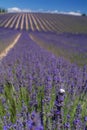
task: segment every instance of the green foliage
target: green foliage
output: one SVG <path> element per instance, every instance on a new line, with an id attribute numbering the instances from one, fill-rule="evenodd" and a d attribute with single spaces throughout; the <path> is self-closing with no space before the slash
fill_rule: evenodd
<path id="1" fill-rule="evenodd" d="M 2 8 L 0 8 L 0 13 L 6 13 L 8 11 L 6 9 Z"/>
<path id="2" fill-rule="evenodd" d="M 2 94 L 0 94 L 0 116 L 1 114 L 0 120 L 2 120 L 2 117 L 5 116 L 7 111 L 5 110 L 4 105 L 3 103 L 2 105 L 2 99 L 5 98 L 6 100 L 5 106 L 6 104 L 8 107 L 8 111 L 10 114 L 10 119 L 14 124 L 16 120 L 16 118 L 17 112 L 21 112 L 22 108 L 22 101 L 24 101 L 24 103 L 27 107 L 30 114 L 33 110 L 32 108 L 30 111 L 29 107 L 30 109 L 29 103 L 30 99 L 30 95 L 28 93 L 27 89 L 25 87 L 21 87 L 17 92 L 14 88 L 14 86 L 7 82 L 7 83 L 4 87 L 4 93 Z M 82 121 L 85 115 L 86 112 L 87 114 L 87 97 L 84 92 L 79 96 L 75 95 L 74 95 L 71 101 L 70 94 L 68 93 L 66 93 L 65 100 L 64 99 L 63 114 L 64 112 L 63 122 L 64 124 L 67 120 L 67 115 L 69 112 L 70 116 L 70 123 L 72 124 L 73 121 L 75 117 L 76 109 L 78 104 L 81 104 L 82 111 L 81 113 L 82 117 Z M 50 109 L 51 111 L 54 106 L 55 98 L 55 88 L 53 85 L 51 93 L 51 99 L 49 103 L 49 105 L 45 103 L 43 109 L 42 106 L 42 100 L 43 100 L 45 95 L 44 94 L 44 86 L 43 86 L 38 87 L 37 96 L 36 94 L 36 99 L 38 103 L 38 110 L 36 111 L 41 112 L 41 110 L 44 114 L 43 113 L 44 125 L 45 127 L 46 123 L 47 118 L 48 120 L 51 124 L 51 118 L 48 118 L 47 116 L 48 113 L 50 113 Z M 2 128 L 2 122 L 0 122 L 1 124 L 0 123 L 0 128 Z"/>
<path id="3" fill-rule="evenodd" d="M 85 12 L 84 14 L 83 12 L 82 16 L 86 16 Z"/>
<path id="4" fill-rule="evenodd" d="M 38 111 L 42 110 L 41 109 L 41 103 L 44 98 L 44 86 L 40 87 L 42 86 L 38 87 L 37 99 L 38 103 Z"/>

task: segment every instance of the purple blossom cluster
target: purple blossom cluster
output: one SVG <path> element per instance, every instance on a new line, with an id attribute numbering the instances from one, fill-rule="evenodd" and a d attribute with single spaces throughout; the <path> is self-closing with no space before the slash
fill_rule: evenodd
<path id="1" fill-rule="evenodd" d="M 17 44 L 12 49 L 8 54 L 0 63 L 0 94 L 4 94 L 8 97 L 8 101 L 5 97 L 1 97 L 1 101 L 3 105 L 5 112 L 4 116 L 2 116 L 2 120 L 3 128 L 5 130 L 11 130 L 9 129 L 18 130 L 56 130 L 56 129 L 61 130 L 86 130 L 87 117 L 86 112 L 84 115 L 84 111 L 86 111 L 87 107 L 85 103 L 86 102 L 87 103 L 86 97 L 87 91 L 87 66 L 80 68 L 76 65 L 69 62 L 63 58 L 54 56 L 51 52 L 49 52 L 41 47 L 33 41 L 30 38 L 28 33 L 27 32 L 23 32 Z M 25 97 L 24 98 L 22 102 L 21 100 L 21 108 L 19 112 L 18 108 L 14 107 L 14 102 L 18 103 L 20 98 L 19 95 L 21 89 L 21 95 L 26 96 L 26 94 L 24 95 L 24 90 L 22 94 L 22 88 L 26 89 L 28 94 L 28 105 L 26 105 Z M 4 90 L 6 86 L 10 86 L 10 84 L 13 88 L 14 93 L 11 92 L 11 102 L 9 99 L 9 94 L 6 95 L 5 90 Z M 14 111 L 13 114 L 12 112 L 13 109 L 10 109 L 10 105 L 6 105 L 10 102 L 13 103 Z M 12 122 L 11 120 L 12 116 L 11 114 L 12 114 L 14 115 L 15 112 L 16 120 Z M 10 114 L 9 109 L 11 110 Z M 13 100 L 15 99 L 16 101 Z"/>

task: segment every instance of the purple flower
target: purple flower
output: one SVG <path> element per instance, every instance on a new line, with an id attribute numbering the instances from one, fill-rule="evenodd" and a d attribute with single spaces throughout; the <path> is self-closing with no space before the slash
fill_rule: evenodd
<path id="1" fill-rule="evenodd" d="M 64 128 L 70 128 L 70 123 L 68 122 L 67 123 L 66 122 L 64 126 L 66 127 Z"/>
<path id="2" fill-rule="evenodd" d="M 84 118 L 84 122 L 85 120 L 87 123 L 87 116 L 85 116 Z"/>
<path id="3" fill-rule="evenodd" d="M 8 130 L 6 126 L 3 126 L 3 130 Z"/>

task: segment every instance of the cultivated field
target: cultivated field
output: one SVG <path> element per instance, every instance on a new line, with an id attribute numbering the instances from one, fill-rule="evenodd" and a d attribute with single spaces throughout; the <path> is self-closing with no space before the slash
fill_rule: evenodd
<path id="1" fill-rule="evenodd" d="M 33 13 L 13 13 L 8 14 L 0 14 L 0 130 L 87 130 L 87 17 L 79 16 L 73 16 L 57 14 Z"/>
<path id="2" fill-rule="evenodd" d="M 10 28 L 13 29 L 24 30 L 31 31 L 35 31 L 54 32 L 60 33 L 64 32 L 81 33 L 87 33 L 87 17 L 81 16 L 73 16 L 58 14 L 60 15 L 56 14 L 52 14 L 46 13 L 48 14 L 40 13 L 19 13 L 17 14 L 14 13 L 10 14 L 1 14 L 0 17 L 0 27 Z"/>

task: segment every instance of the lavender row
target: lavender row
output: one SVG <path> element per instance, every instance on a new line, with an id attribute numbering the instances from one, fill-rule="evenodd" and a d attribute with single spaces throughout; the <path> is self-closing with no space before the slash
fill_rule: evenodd
<path id="1" fill-rule="evenodd" d="M 18 31 L 12 31 L 14 30 L 0 28 L 0 53 L 7 47 L 11 44 L 12 44 L 12 43 L 18 34 Z"/>
<path id="2" fill-rule="evenodd" d="M 44 45 L 45 46 L 51 51 L 58 55 L 62 56 L 66 58 L 69 58 L 69 60 L 79 64 L 87 64 L 87 59 L 86 61 L 87 53 L 87 35 L 85 34 L 80 34 L 66 33 L 58 34 L 49 32 L 51 33 L 49 33 L 41 32 L 43 33 L 35 32 L 37 33 L 32 33 L 32 35 L 38 39 L 37 43 L 38 42 L 41 44 L 39 41 L 42 41 Z"/>

